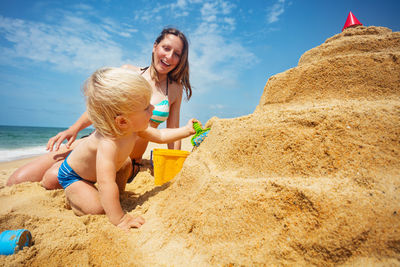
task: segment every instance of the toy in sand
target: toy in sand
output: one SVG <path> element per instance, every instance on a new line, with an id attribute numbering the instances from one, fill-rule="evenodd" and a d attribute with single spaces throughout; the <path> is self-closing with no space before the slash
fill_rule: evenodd
<path id="1" fill-rule="evenodd" d="M 203 129 L 200 124 L 201 123 L 195 122 L 193 123 L 193 127 L 197 133 L 192 137 L 191 142 L 194 147 L 198 147 L 204 140 L 207 137 L 210 130 L 210 128 Z"/>

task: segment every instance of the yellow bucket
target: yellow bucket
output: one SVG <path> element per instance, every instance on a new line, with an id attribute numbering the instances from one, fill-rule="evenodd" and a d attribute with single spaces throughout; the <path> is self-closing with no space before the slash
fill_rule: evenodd
<path id="1" fill-rule="evenodd" d="M 190 153 L 190 152 L 186 151 L 169 149 L 153 149 L 153 163 L 154 169 L 155 185 L 161 185 L 171 180 L 178 174 L 182 167 L 185 160 Z"/>

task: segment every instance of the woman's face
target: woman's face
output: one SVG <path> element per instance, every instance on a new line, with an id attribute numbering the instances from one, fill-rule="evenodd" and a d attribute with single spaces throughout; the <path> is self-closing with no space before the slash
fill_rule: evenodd
<path id="1" fill-rule="evenodd" d="M 183 46 L 183 42 L 179 37 L 172 34 L 167 34 L 163 40 L 159 43 L 154 45 L 153 49 L 154 59 L 154 66 L 159 74 L 166 74 L 173 70 L 179 63 L 182 54 Z"/>

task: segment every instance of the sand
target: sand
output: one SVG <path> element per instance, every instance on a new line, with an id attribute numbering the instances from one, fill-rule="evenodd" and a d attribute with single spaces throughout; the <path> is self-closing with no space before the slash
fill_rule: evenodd
<path id="1" fill-rule="evenodd" d="M 143 216 L 147 222 L 139 229 L 132 229 L 128 234 L 111 225 L 105 216 L 75 216 L 67 206 L 63 190 L 46 191 L 37 183 L 25 183 L 9 187 L 4 186 L 6 178 L 18 165 L 0 165 L 0 230 L 25 228 L 31 231 L 35 244 L 13 256 L 0 256 L 0 263 L 7 266 L 77 266 L 188 266 L 317 265 L 321 266 L 352 265 L 400 266 L 400 33 L 386 28 L 362 26 L 348 29 L 328 39 L 321 45 L 308 51 L 300 58 L 298 66 L 271 77 L 267 83 L 259 103 L 253 114 L 233 119 L 212 118 L 206 125 L 212 127 L 209 136 L 187 159 L 182 170 L 172 182 L 160 187 L 154 186 L 151 171 L 148 165 L 143 168 L 122 198 L 122 206 L 129 213 Z"/>

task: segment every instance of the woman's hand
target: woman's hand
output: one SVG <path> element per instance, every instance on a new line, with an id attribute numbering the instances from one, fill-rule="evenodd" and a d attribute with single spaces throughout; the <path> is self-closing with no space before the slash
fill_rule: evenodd
<path id="1" fill-rule="evenodd" d="M 78 133 L 79 132 L 74 130 L 70 128 L 66 130 L 59 133 L 55 136 L 49 139 L 46 149 L 49 151 L 53 151 L 53 146 L 55 151 L 58 151 L 61 145 L 64 140 L 68 140 L 67 144 L 66 145 L 67 148 L 70 148 L 71 144 L 75 141 Z"/>
<path id="2" fill-rule="evenodd" d="M 118 227 L 126 231 L 127 231 L 131 228 L 138 228 L 142 226 L 145 222 L 144 218 L 140 217 L 142 216 L 134 217 L 129 214 L 125 214 L 121 219 L 119 224 L 116 226 Z"/>
<path id="3" fill-rule="evenodd" d="M 78 132 L 84 129 L 92 124 L 88 117 L 86 110 L 77 121 L 71 126 L 66 130 L 59 133 L 55 136 L 49 139 L 46 149 L 50 151 L 53 151 L 53 147 L 55 144 L 54 150 L 57 151 L 64 140 L 68 140 L 66 147 L 69 149 L 72 144 L 75 140 L 77 136 Z"/>

